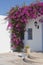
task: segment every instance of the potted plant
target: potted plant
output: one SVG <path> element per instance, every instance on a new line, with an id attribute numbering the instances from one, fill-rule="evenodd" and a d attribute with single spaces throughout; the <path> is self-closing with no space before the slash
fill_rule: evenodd
<path id="1" fill-rule="evenodd" d="M 28 57 L 29 55 L 30 57 L 30 46 L 25 46 L 25 51 Z"/>

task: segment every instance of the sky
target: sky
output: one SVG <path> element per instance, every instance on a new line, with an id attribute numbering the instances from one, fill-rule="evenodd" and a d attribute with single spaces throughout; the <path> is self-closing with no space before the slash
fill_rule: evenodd
<path id="1" fill-rule="evenodd" d="M 22 7 L 20 6 L 24 5 L 25 2 L 26 5 L 30 5 L 31 3 L 35 3 L 36 0 L 0 0 L 0 15 L 7 15 L 7 12 L 13 7 L 18 6 Z M 42 1 L 43 1 L 43 0 L 40 0 Z"/>

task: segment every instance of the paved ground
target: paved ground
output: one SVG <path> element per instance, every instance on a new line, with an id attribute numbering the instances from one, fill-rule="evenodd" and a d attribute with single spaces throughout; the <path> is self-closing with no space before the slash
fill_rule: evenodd
<path id="1" fill-rule="evenodd" d="M 26 57 L 25 61 L 23 61 L 22 57 L 20 57 L 18 56 L 22 53 L 13 52 L 15 53 L 11 52 L 13 53 L 8 53 L 0 54 L 0 65 L 43 65 L 43 53 L 33 52 L 29 55 L 32 57 L 28 58 Z"/>

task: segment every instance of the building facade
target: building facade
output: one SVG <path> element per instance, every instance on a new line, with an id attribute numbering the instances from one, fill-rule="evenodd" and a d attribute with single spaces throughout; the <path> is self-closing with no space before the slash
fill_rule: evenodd
<path id="1" fill-rule="evenodd" d="M 38 17 L 35 19 L 28 20 L 28 23 L 26 25 L 26 30 L 24 34 L 24 41 L 23 39 L 24 45 L 29 45 L 31 49 L 31 51 L 43 51 L 43 22 L 42 24 L 43 20 L 43 16 L 39 16 L 41 17 Z"/>
<path id="2" fill-rule="evenodd" d="M 35 19 L 28 20 L 28 23 L 26 25 L 26 30 L 24 34 L 24 40 L 23 41 L 25 46 L 28 45 L 30 46 L 32 52 L 33 51 L 43 51 L 43 23 L 42 23 L 38 21 L 43 21 L 43 16 L 39 16 L 41 17 L 38 17 Z M 0 15 L 0 53 L 8 52 L 11 51 L 11 46 L 10 48 L 11 45 L 10 40 L 10 36 L 9 31 L 6 30 L 8 22 L 7 24 L 6 22 L 8 21 L 3 18 L 7 17 L 5 16 Z"/>
<path id="3" fill-rule="evenodd" d="M 5 21 L 5 17 L 7 16 L 0 15 L 0 53 L 5 53 L 10 51 L 10 39 L 9 35 L 10 37 L 9 32 L 5 29 L 7 29 L 7 23 L 8 23 L 6 19 Z"/>

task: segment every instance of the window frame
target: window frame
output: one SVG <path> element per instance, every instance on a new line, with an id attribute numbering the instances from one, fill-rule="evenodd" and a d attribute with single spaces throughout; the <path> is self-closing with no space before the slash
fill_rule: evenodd
<path id="1" fill-rule="evenodd" d="M 32 40 L 32 36 L 33 38 L 32 33 L 32 28 L 28 28 L 28 40 Z"/>

